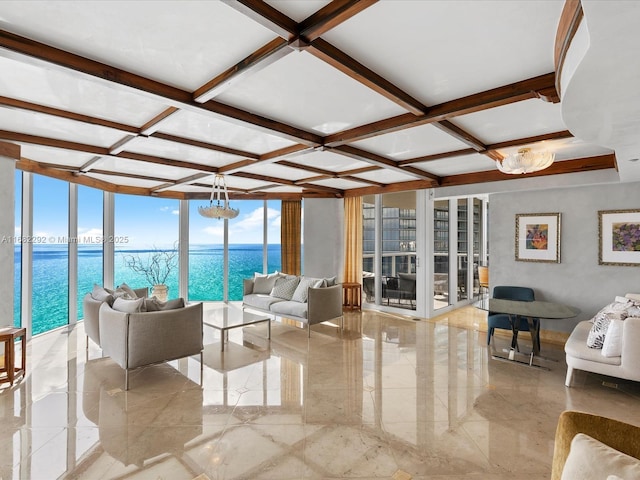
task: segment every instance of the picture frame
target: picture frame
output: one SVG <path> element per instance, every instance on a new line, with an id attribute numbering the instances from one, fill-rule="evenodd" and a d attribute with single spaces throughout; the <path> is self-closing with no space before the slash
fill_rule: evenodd
<path id="1" fill-rule="evenodd" d="M 516 214 L 515 241 L 515 261 L 535 262 L 560 263 L 560 247 L 561 213 L 528 213 L 526 214 Z"/>
<path id="2" fill-rule="evenodd" d="M 632 266 L 640 266 L 640 209 L 632 209 L 628 210 L 614 210 L 598 211 L 599 261 L 599 265 Z"/>

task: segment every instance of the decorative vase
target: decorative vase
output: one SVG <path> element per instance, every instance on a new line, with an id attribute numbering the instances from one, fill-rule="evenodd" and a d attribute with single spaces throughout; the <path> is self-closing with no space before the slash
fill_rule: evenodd
<path id="1" fill-rule="evenodd" d="M 167 301 L 168 293 L 168 286 L 164 284 L 157 284 L 153 286 L 152 291 L 152 295 L 156 297 L 159 301 L 165 302 Z"/>

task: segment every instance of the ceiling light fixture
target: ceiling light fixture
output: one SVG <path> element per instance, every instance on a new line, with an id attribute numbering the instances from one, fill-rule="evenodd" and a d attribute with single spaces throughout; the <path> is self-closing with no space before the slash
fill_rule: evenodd
<path id="1" fill-rule="evenodd" d="M 211 194 L 209 206 L 199 206 L 198 210 L 201 215 L 208 218 L 227 219 L 232 219 L 237 217 L 239 213 L 239 209 L 230 208 L 226 182 L 222 175 L 216 174 Z M 224 194 L 224 199 L 223 204 L 221 198 Z M 214 196 L 216 200 L 216 204 L 214 206 Z"/>
<path id="2" fill-rule="evenodd" d="M 554 154 L 549 152 L 533 152 L 528 148 L 522 148 L 515 154 L 510 155 L 501 160 L 497 160 L 497 167 L 499 171 L 508 174 L 523 174 L 535 172 L 548 168 L 554 162 Z"/>

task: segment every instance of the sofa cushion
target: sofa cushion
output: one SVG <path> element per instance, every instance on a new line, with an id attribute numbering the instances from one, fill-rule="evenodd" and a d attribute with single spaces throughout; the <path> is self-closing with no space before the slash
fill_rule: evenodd
<path id="1" fill-rule="evenodd" d="M 308 288 L 311 287 L 317 288 L 323 285 L 323 279 L 308 277 L 300 277 L 300 281 L 291 299 L 291 300 L 299 302 L 307 302 L 308 298 Z"/>
<path id="2" fill-rule="evenodd" d="M 273 288 L 270 295 L 276 297 L 286 300 L 291 300 L 300 281 L 300 277 L 296 276 L 292 276 L 290 277 L 283 277 L 277 279 Z"/>
<path id="3" fill-rule="evenodd" d="M 134 299 L 138 298 L 138 297 L 134 290 L 125 283 L 120 284 L 114 292 L 114 297 L 116 298 L 120 297 L 128 299 Z"/>
<path id="4" fill-rule="evenodd" d="M 137 313 L 143 311 L 144 302 L 144 298 L 134 299 L 127 299 L 118 297 L 115 300 L 112 307 L 114 310 L 127 313 Z"/>
<path id="5" fill-rule="evenodd" d="M 300 302 L 292 301 L 281 301 L 270 306 L 272 312 L 282 316 L 293 316 L 303 318 L 307 318 L 307 310 L 308 304 Z"/>
<path id="6" fill-rule="evenodd" d="M 284 301 L 283 299 L 269 296 L 264 294 L 251 294 L 243 296 L 243 304 L 268 311 L 273 304 Z"/>
<path id="7" fill-rule="evenodd" d="M 170 300 L 163 302 L 158 299 L 154 296 L 154 297 L 144 299 L 144 306 L 143 311 L 151 312 L 154 311 L 159 311 L 172 310 L 182 308 L 186 305 L 183 298 L 179 298 Z"/>
<path id="8" fill-rule="evenodd" d="M 574 329 L 565 345 L 565 351 L 567 355 L 572 357 L 604 364 L 617 365 L 621 365 L 621 357 L 606 357 L 602 355 L 600 350 L 587 347 L 586 342 L 592 324 L 588 321 L 581 321 Z"/>
<path id="9" fill-rule="evenodd" d="M 561 480 L 571 480 L 578 479 L 585 480 L 606 479 L 612 475 L 626 479 L 635 479 L 640 478 L 640 460 L 620 452 L 605 444 L 583 433 L 578 433 L 572 440 L 569 453 L 562 472 Z"/>
<path id="10" fill-rule="evenodd" d="M 601 355 L 608 357 L 620 357 L 622 353 L 622 342 L 623 324 L 623 320 L 616 319 L 612 319 L 609 325 L 605 338 L 601 352 Z"/>
<path id="11" fill-rule="evenodd" d="M 276 281 L 281 275 L 277 272 L 273 272 L 275 273 L 264 275 L 256 273 L 254 275 L 254 282 L 253 289 L 252 293 L 257 294 L 270 294 L 274 286 Z"/>
<path id="12" fill-rule="evenodd" d="M 335 276 L 332 277 L 324 278 L 323 286 L 325 287 L 332 286 L 336 285 L 337 281 L 337 277 Z"/>

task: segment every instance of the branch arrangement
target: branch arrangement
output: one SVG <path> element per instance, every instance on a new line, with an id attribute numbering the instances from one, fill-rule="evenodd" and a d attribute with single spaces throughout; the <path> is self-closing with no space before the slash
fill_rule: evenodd
<path id="1" fill-rule="evenodd" d="M 178 266 L 178 252 L 176 246 L 171 250 L 163 250 L 155 247 L 146 258 L 141 257 L 140 254 L 135 254 L 123 255 L 124 264 L 133 271 L 144 276 L 151 286 L 156 285 L 165 284 L 168 277 Z"/>

